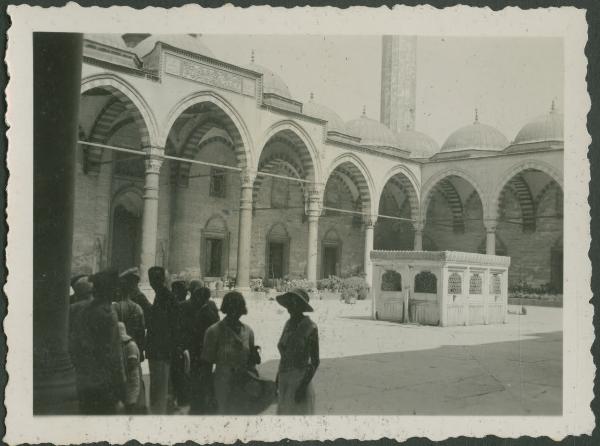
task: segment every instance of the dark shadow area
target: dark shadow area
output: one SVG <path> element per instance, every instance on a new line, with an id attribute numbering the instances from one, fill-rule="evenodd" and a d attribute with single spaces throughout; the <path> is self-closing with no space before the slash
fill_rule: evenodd
<path id="1" fill-rule="evenodd" d="M 533 334 L 522 340 L 475 345 L 443 346 L 435 349 L 363 355 L 339 358 L 323 359 L 314 382 L 317 398 L 317 414 L 324 415 L 560 415 L 562 411 L 562 331 Z M 278 360 L 265 362 L 259 369 L 262 376 L 274 379 L 277 370 Z"/>

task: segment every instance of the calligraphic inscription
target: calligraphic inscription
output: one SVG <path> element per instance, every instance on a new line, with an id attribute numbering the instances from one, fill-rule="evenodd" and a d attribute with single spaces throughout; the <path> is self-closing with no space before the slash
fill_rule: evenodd
<path id="1" fill-rule="evenodd" d="M 177 76 L 194 81 L 225 89 L 249 96 L 255 96 L 255 80 L 244 77 L 209 65 L 175 56 L 170 54 L 165 54 L 165 72 Z"/>

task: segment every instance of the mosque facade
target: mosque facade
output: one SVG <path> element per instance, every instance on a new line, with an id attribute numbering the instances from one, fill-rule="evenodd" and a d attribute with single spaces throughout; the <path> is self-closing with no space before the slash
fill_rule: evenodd
<path id="1" fill-rule="evenodd" d="M 324 277 L 365 275 L 370 284 L 370 250 L 454 250 L 511 256 L 509 281 L 562 291 L 563 185 L 563 115 L 552 106 L 535 118 L 523 117 L 523 126 L 512 140 L 477 116 L 449 136 L 440 148 L 433 139 L 415 129 L 416 53 L 415 38 L 383 37 L 381 122 L 364 114 L 346 123 L 335 112 L 312 97 L 305 102 L 295 99 L 281 76 L 253 61 L 244 67 L 222 61 L 195 35 L 85 35 L 80 108 L 80 143 L 77 156 L 72 274 L 93 272 L 112 265 L 122 270 L 138 264 L 142 271 L 158 263 L 171 273 L 213 281 L 234 278 L 238 287 L 247 289 L 252 279 L 306 278 L 312 282 Z"/>

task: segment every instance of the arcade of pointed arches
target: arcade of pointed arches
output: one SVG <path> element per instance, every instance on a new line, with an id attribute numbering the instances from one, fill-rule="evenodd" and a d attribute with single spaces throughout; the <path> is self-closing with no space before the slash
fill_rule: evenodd
<path id="1" fill-rule="evenodd" d="M 256 144 L 243 118 L 228 101 L 212 91 L 195 93 L 179 101 L 167 115 L 164 126 L 158 124 L 154 113 L 134 88 L 114 75 L 85 78 L 81 91 L 81 149 L 77 156 L 82 168 L 77 174 L 75 250 L 91 249 L 84 240 L 90 227 L 109 247 L 106 261 L 125 269 L 125 263 L 136 262 L 145 247 L 132 243 L 130 250 L 114 242 L 136 227 L 136 240 L 148 240 L 140 234 L 144 230 L 153 231 L 157 245 L 168 246 L 168 267 L 171 272 L 204 275 L 202 270 L 235 275 L 234 266 L 248 268 L 250 276 L 299 276 L 315 280 L 334 271 L 341 275 L 361 274 L 369 264 L 365 249 L 442 250 L 482 251 L 493 254 L 500 245 L 502 253 L 512 257 L 511 279 L 517 281 L 558 286 L 562 274 L 562 228 L 562 177 L 546 162 L 519 161 L 504 172 L 493 187 L 485 189 L 466 171 L 454 168 L 439 171 L 421 186 L 419 179 L 401 161 L 384 175 L 382 185 L 375 182 L 376 173 L 358 154 L 346 153 L 324 166 L 323 148 L 295 121 L 284 119 L 269 126 Z M 124 188 L 148 191 L 148 149 L 161 153 L 157 182 L 153 183 L 158 201 L 154 227 L 143 229 L 142 210 L 134 211 L 119 203 Z M 553 247 L 547 256 L 548 270 L 539 275 L 534 266 L 541 260 L 530 253 Z M 104 199 L 111 211 L 108 221 L 95 218 L 94 202 Z M 217 215 L 224 229 L 222 237 L 206 231 L 206 226 Z M 247 204 L 251 207 L 251 227 L 240 227 L 241 217 Z M 285 239 L 271 237 L 277 221 L 280 234 L 288 234 Z M 139 155 L 105 149 L 109 147 L 139 151 Z M 242 246 L 242 231 L 248 231 L 248 246 Z M 334 241 L 330 228 L 336 228 Z M 274 257 L 282 264 L 275 267 Z M 365 241 L 365 234 L 374 240 Z M 339 248 L 344 240 L 344 252 Z"/>

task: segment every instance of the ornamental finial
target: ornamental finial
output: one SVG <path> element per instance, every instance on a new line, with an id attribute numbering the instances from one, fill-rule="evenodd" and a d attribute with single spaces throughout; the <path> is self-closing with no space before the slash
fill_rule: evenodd
<path id="1" fill-rule="evenodd" d="M 311 101 L 314 100 L 314 94 L 312 91 L 310 94 L 310 99 Z"/>
<path id="2" fill-rule="evenodd" d="M 362 116 L 366 116 L 366 105 L 363 105 Z"/>
<path id="3" fill-rule="evenodd" d="M 251 63 L 254 63 L 255 61 L 255 52 L 253 48 L 251 51 Z"/>
<path id="4" fill-rule="evenodd" d="M 475 118 L 474 122 L 477 123 L 479 122 L 478 114 L 478 110 L 479 109 L 475 108 Z"/>
<path id="5" fill-rule="evenodd" d="M 551 109 L 550 111 L 551 113 L 555 111 L 556 107 L 555 104 L 555 100 L 553 99 L 551 103 Z"/>

